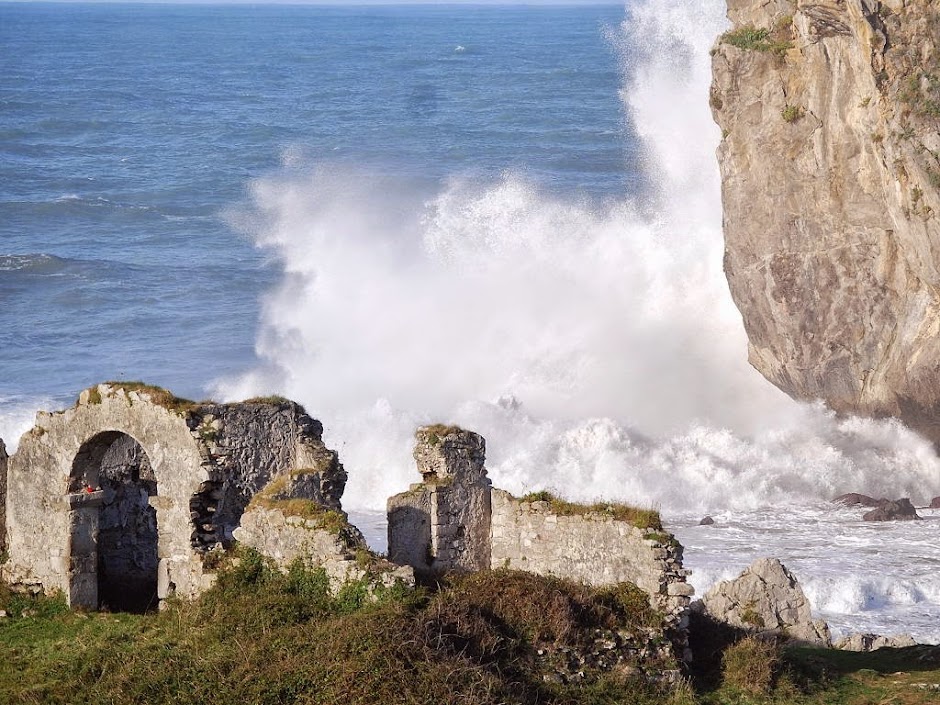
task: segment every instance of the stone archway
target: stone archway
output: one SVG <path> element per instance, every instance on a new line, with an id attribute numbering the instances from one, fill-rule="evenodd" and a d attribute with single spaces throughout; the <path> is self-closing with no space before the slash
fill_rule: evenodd
<path id="1" fill-rule="evenodd" d="M 156 510 L 151 506 L 151 499 L 157 495 L 157 483 L 149 458 L 141 445 L 130 435 L 116 431 L 106 431 L 97 434 L 82 444 L 73 461 L 69 479 L 70 517 L 70 580 L 74 603 L 92 609 L 103 608 L 118 611 L 143 612 L 157 607 L 158 539 Z"/>

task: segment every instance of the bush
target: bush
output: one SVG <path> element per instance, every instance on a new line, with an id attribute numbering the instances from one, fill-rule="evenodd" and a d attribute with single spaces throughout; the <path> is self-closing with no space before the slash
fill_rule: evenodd
<path id="1" fill-rule="evenodd" d="M 768 695 L 772 691 L 782 657 L 782 650 L 775 640 L 762 639 L 754 636 L 747 636 L 725 650 L 722 659 L 722 685 L 732 689 L 758 695 Z"/>

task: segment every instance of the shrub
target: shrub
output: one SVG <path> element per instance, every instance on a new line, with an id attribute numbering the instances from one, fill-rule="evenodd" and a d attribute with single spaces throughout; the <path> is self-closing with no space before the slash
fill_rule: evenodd
<path id="1" fill-rule="evenodd" d="M 800 119 L 804 116 L 805 112 L 801 106 L 791 105 L 787 104 L 782 111 L 781 115 L 785 122 L 789 123 L 793 123 Z"/>
<path id="2" fill-rule="evenodd" d="M 781 649 L 775 640 L 762 639 L 755 636 L 747 636 L 725 650 L 722 659 L 722 683 L 724 687 L 757 695 L 767 695 L 771 692 L 777 676 L 782 654 Z"/>
<path id="3" fill-rule="evenodd" d="M 780 58 L 793 46 L 792 42 L 778 38 L 779 35 L 789 30 L 789 24 L 784 23 L 775 28 L 773 33 L 769 30 L 756 28 L 752 26 L 746 26 L 726 32 L 719 41 L 743 50 L 747 50 L 772 53 Z"/>

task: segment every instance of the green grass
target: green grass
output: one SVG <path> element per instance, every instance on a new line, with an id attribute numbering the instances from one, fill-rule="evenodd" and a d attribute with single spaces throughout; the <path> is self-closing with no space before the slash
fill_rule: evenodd
<path id="1" fill-rule="evenodd" d="M 429 444 L 433 446 L 439 445 L 446 436 L 465 432 L 463 428 L 455 425 L 437 424 L 430 425 L 418 428 L 415 434 L 416 440 L 426 439 Z"/>
<path id="2" fill-rule="evenodd" d="M 752 26 L 745 26 L 727 32 L 720 38 L 721 42 L 743 50 L 766 52 L 782 57 L 789 49 L 793 48 L 792 42 L 781 37 L 789 30 L 789 23 L 780 23 L 773 31 L 766 29 L 759 29 Z"/>
<path id="3" fill-rule="evenodd" d="M 338 533 L 348 526 L 347 517 L 340 511 L 327 508 L 312 500 L 303 498 L 292 498 L 279 496 L 287 489 L 288 478 L 283 476 L 274 479 L 260 491 L 253 496 L 249 503 L 247 508 L 256 507 L 280 511 L 287 516 L 295 516 L 315 522 L 317 527 L 334 534 Z"/>
<path id="4" fill-rule="evenodd" d="M 498 569 L 448 579 L 435 590 L 380 589 L 374 602 L 365 584 L 353 583 L 336 595 L 330 595 L 325 572 L 295 563 L 283 574 L 255 552 L 246 551 L 220 572 L 215 586 L 194 602 L 172 601 L 162 613 L 141 615 L 69 612 L 61 598 L 29 598 L 0 588 L 0 607 L 12 615 L 0 620 L 0 702 L 28 705 L 150 705 L 154 703 L 197 703 L 393 705 L 398 703 L 456 705 L 536 704 L 725 705 L 918 705 L 940 701 L 932 686 L 940 682 L 940 646 L 885 649 L 867 654 L 822 649 L 789 648 L 720 630 L 704 634 L 701 622 L 694 629 L 697 660 L 694 687 L 655 685 L 628 668 L 600 669 L 589 663 L 578 666 L 585 678 L 559 684 L 546 679 L 574 653 L 590 653 L 600 634 L 639 634 L 659 620 L 637 588 L 625 585 L 596 589 L 550 577 Z M 634 656 L 624 664 L 654 675 L 675 665 L 671 658 Z"/>
<path id="5" fill-rule="evenodd" d="M 519 499 L 524 502 L 547 502 L 551 512 L 560 516 L 595 515 L 610 517 L 617 520 L 628 522 L 640 529 L 651 529 L 661 533 L 663 529 L 659 512 L 653 509 L 641 508 L 619 503 L 599 502 L 588 504 L 574 503 L 560 498 L 548 491 L 542 490 L 528 493 Z"/>
<path id="6" fill-rule="evenodd" d="M 691 671 L 695 692 L 695 702 L 707 705 L 915 705 L 940 702 L 940 646 L 922 646 L 862 653 L 807 647 L 783 646 L 774 641 L 755 638 L 725 625 L 720 625 L 703 616 L 693 615 L 690 639 L 695 658 Z"/>
<path id="7" fill-rule="evenodd" d="M 324 572 L 295 565 L 285 576 L 255 554 L 246 554 L 235 567 L 221 571 L 216 586 L 193 603 L 175 602 L 158 615 L 64 613 L 0 621 L 0 702 L 33 704 L 240 703 L 255 705 L 290 703 L 493 705 L 500 703 L 628 703 L 643 705 L 676 702 L 669 686 L 655 684 L 621 669 L 603 671 L 586 664 L 583 679 L 567 684 L 545 681 L 566 649 L 589 648 L 599 630 L 617 629 L 625 633 L 635 628 L 633 619 L 644 619 L 590 588 L 554 579 L 507 571 L 486 572 L 447 581 L 437 592 L 387 590 L 371 603 L 358 583 L 331 598 Z M 674 664 L 636 656 L 635 665 L 657 670 Z"/>
<path id="8" fill-rule="evenodd" d="M 294 403 L 289 399 L 280 395 L 267 395 L 263 396 L 253 397 L 245 400 L 241 403 L 252 404 L 263 404 L 279 406 L 286 405 Z"/>
<path id="9" fill-rule="evenodd" d="M 147 396 L 151 402 L 172 411 L 183 414 L 205 404 L 214 403 L 210 401 L 199 402 L 175 396 L 168 389 L 138 381 L 111 381 L 103 382 L 108 386 L 128 392 L 135 392 Z M 101 404 L 101 395 L 96 384 L 94 387 L 90 388 L 89 403 L 94 404 Z"/>

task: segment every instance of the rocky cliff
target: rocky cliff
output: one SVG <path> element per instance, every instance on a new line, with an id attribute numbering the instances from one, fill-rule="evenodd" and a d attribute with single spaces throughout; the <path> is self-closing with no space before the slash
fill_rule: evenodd
<path id="1" fill-rule="evenodd" d="M 726 276 L 748 332 L 750 362 L 773 383 L 797 399 L 823 398 L 836 411 L 895 416 L 940 442 L 940 66 L 940 6 L 926 0 L 728 0 L 728 16 L 734 26 L 714 45 L 711 105 L 723 135 L 718 154 L 722 174 Z"/>

